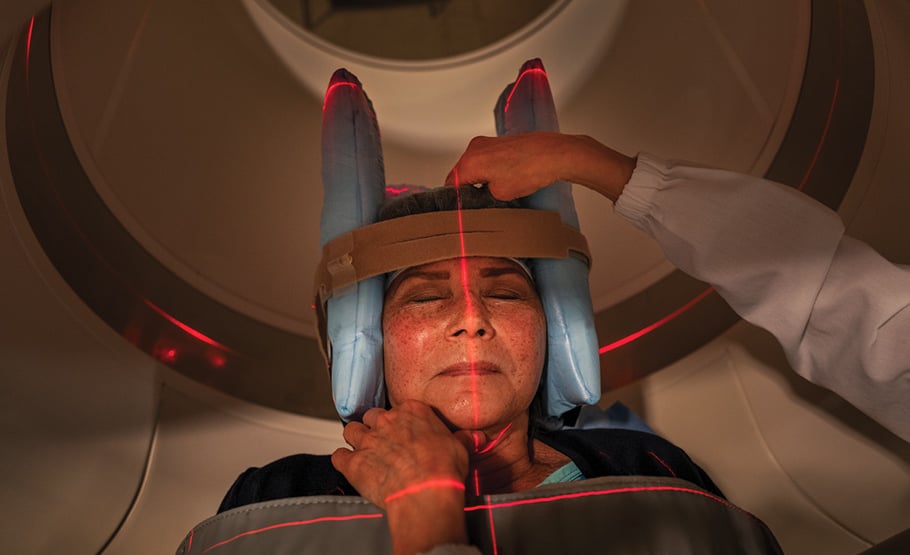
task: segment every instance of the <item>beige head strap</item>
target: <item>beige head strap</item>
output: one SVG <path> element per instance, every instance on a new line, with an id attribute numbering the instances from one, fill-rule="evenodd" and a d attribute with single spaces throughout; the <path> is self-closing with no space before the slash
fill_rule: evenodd
<path id="1" fill-rule="evenodd" d="M 336 292 L 359 281 L 401 269 L 462 256 L 462 252 L 467 256 L 530 258 L 566 258 L 573 256 L 580 258 L 590 267 L 590 254 L 585 237 L 577 230 L 563 223 L 557 212 L 514 208 L 491 208 L 460 211 L 461 225 L 458 211 L 434 212 L 401 217 L 358 228 L 327 243 L 315 276 L 315 300 L 318 330 L 324 344 L 325 332 L 325 302 Z"/>

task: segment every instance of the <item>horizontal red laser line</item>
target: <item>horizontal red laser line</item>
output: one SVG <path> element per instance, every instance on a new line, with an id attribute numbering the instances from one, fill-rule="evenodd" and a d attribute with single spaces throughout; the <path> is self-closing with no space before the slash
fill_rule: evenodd
<path id="1" fill-rule="evenodd" d="M 409 191 L 409 187 L 402 187 L 386 186 L 386 192 L 391 195 L 396 196 Z"/>
<path id="2" fill-rule="evenodd" d="M 308 520 L 300 521 L 285 522 L 257 529 L 244 532 L 210 546 L 203 551 L 204 554 L 214 549 L 225 545 L 243 537 L 249 536 L 276 529 L 288 527 L 307 525 L 317 523 L 326 522 L 347 521 L 382 518 L 384 514 L 378 513 L 360 515 L 336 516 L 322 517 Z"/>
<path id="3" fill-rule="evenodd" d="M 580 492 L 533 499 L 528 499 L 499 503 L 491 503 L 488 498 L 488 504 L 470 506 L 465 508 L 465 512 L 471 512 L 481 510 L 489 510 L 565 500 L 606 495 L 655 491 L 679 492 L 699 495 L 720 503 L 729 508 L 735 509 L 746 514 L 750 514 L 721 498 L 706 492 L 693 489 L 675 486 L 647 486 L 645 487 L 633 487 Z"/>
<path id="4" fill-rule="evenodd" d="M 618 348 L 635 340 L 653 331 L 679 316 L 691 308 L 712 293 L 714 289 L 710 287 L 684 305 L 657 321 L 636 332 L 614 342 L 600 348 L 599 353 L 600 355 Z"/>
<path id="5" fill-rule="evenodd" d="M 352 87 L 357 88 L 356 84 L 352 82 L 339 82 L 331 85 L 327 90 L 325 94 L 323 107 L 323 111 L 325 111 L 329 98 L 333 91 L 337 88 L 341 86 L 348 86 Z"/>
<path id="6" fill-rule="evenodd" d="M 504 111 L 508 112 L 510 104 L 512 97 L 517 89 L 520 82 L 525 76 L 529 74 L 534 72 L 538 72 L 542 74 L 546 78 L 547 74 L 543 69 L 539 68 L 531 68 L 526 70 L 521 73 L 513 86 L 511 91 L 506 101 Z"/>
<path id="7" fill-rule="evenodd" d="M 492 503 L 488 495 L 486 504 L 465 507 L 464 512 L 470 512 L 484 510 L 490 511 L 490 522 L 492 527 L 492 510 L 520 506 L 604 495 L 660 491 L 688 493 L 702 496 L 753 518 L 754 516 L 719 497 L 709 493 L 689 488 L 674 486 L 648 486 L 644 487 L 632 487 L 571 493 L 533 499 L 529 499 L 498 503 Z M 286 522 L 244 532 L 212 545 L 203 551 L 205 553 L 241 538 L 276 529 L 326 522 L 351 521 L 356 520 L 383 518 L 383 513 L 371 513 L 360 515 L 336 516 L 323 517 L 307 520 Z"/>
<path id="8" fill-rule="evenodd" d="M 465 485 L 460 481 L 453 479 L 441 478 L 443 479 L 432 479 L 409 486 L 389 495 L 385 499 L 385 504 L 405 496 L 429 489 L 438 488 L 447 488 L 456 489 L 461 491 L 465 491 Z"/>
<path id="9" fill-rule="evenodd" d="M 209 345 L 223 350 L 229 352 L 235 352 L 234 350 L 216 341 L 178 320 L 148 300 L 144 300 L 146 305 L 180 329 L 196 339 Z"/>

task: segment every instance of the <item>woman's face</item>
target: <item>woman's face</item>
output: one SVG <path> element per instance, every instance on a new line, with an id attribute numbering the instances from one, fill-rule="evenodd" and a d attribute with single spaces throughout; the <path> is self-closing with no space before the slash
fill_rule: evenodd
<path id="1" fill-rule="evenodd" d="M 546 347 L 546 320 L 536 290 L 522 268 L 513 261 L 500 258 L 471 257 L 452 259 L 410 268 L 397 277 L 386 295 L 383 317 L 385 379 L 390 403 L 394 406 L 406 400 L 420 400 L 434 407 L 450 426 L 459 429 L 484 429 L 504 426 L 526 412 L 537 390 L 544 364 Z"/>

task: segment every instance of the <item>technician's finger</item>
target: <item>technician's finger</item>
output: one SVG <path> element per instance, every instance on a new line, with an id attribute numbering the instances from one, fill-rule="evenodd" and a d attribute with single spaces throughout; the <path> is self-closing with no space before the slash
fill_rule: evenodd
<path id="1" fill-rule="evenodd" d="M 470 178 L 470 174 L 465 172 L 465 164 L 463 163 L 463 159 L 460 159 L 448 174 L 445 181 L 445 186 L 461 186 L 470 182 L 466 178 Z"/>
<path id="2" fill-rule="evenodd" d="M 445 186 L 456 186 L 457 164 L 450 171 L 446 177 L 444 183 Z"/>

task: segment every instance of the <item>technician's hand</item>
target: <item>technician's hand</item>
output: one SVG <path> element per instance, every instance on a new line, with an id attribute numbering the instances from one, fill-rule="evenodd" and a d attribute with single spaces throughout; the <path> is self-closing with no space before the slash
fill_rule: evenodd
<path id="1" fill-rule="evenodd" d="M 501 200 L 508 200 L 529 195 L 556 181 L 563 180 L 583 185 L 600 193 L 615 202 L 634 171 L 636 161 L 586 136 L 544 132 L 536 132 L 502 137 L 474 137 L 446 179 L 445 184 L 450 186 L 480 183 L 486 183 L 492 195 Z"/>
<path id="2" fill-rule="evenodd" d="M 466 150 L 446 179 L 445 185 L 462 185 L 480 183 L 486 183 L 494 197 L 504 201 L 526 196 L 547 185 L 561 179 L 560 163 L 558 152 L 564 148 L 564 136 L 554 133 L 530 133 L 503 137 L 476 137 L 471 140 Z"/>
<path id="3" fill-rule="evenodd" d="M 417 401 L 407 401 L 390 410 L 374 408 L 365 413 L 362 424 L 353 422 L 344 427 L 344 438 L 353 449 L 340 448 L 332 454 L 332 463 L 364 497 L 386 510 L 395 554 L 421 553 L 441 544 L 467 542 L 464 518 L 464 484 L 468 471 L 468 450 L 465 444 L 471 438 L 451 433 L 428 405 Z"/>

